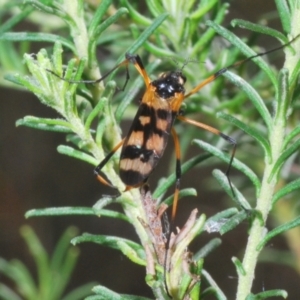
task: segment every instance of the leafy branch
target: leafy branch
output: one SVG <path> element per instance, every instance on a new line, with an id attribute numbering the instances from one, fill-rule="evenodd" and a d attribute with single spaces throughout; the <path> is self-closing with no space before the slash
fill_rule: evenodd
<path id="1" fill-rule="evenodd" d="M 173 236 L 166 271 L 164 261 L 166 247 L 161 217 L 163 209 L 172 202 L 173 197 L 165 197 L 168 188 L 174 185 L 175 175 L 162 179 L 154 191 L 132 189 L 124 193 L 124 185 L 118 175 L 117 158 L 113 158 L 103 169 L 105 176 L 121 192 L 119 197 L 102 197 L 93 207 L 53 208 L 29 211 L 26 217 L 52 215 L 94 215 L 120 219 L 133 224 L 142 245 L 116 237 L 85 234 L 74 239 L 71 243 L 93 242 L 119 250 L 135 263 L 146 266 L 146 281 L 157 299 L 170 299 L 168 292 L 175 299 L 200 299 L 213 292 L 219 300 L 227 298 L 207 271 L 203 269 L 203 258 L 220 245 L 219 240 L 208 243 L 193 256 L 186 250 L 192 240 L 204 231 L 226 233 L 247 219 L 250 225 L 248 242 L 243 259 L 232 257 L 238 276 L 237 299 L 263 299 L 275 296 L 286 297 L 286 291 L 273 290 L 253 295 L 251 289 L 258 257 L 264 246 L 275 235 L 285 233 L 299 225 L 299 217 L 292 218 L 266 234 L 266 223 L 282 197 L 289 196 L 300 188 L 300 180 L 291 178 L 291 169 L 297 155 L 299 146 L 299 126 L 294 122 L 297 104 L 297 83 L 300 67 L 299 58 L 300 38 L 284 49 L 286 62 L 279 72 L 261 57 L 252 59 L 260 71 L 248 80 L 245 70 L 237 70 L 241 75 L 229 71 L 202 91 L 201 95 L 194 95 L 185 105 L 185 114 L 203 113 L 212 118 L 218 111 L 218 117 L 226 121 L 220 124 L 221 131 L 232 134 L 238 129 L 248 135 L 240 149 L 246 152 L 233 160 L 232 167 L 245 175 L 254 191 L 255 203 L 250 202 L 245 192 L 234 186 L 234 197 L 226 177 L 219 169 L 213 172 L 221 187 L 233 201 L 234 207 L 225 210 L 205 220 L 205 215 L 197 216 L 197 210 L 193 210 L 183 228 Z M 184 67 L 184 71 L 188 79 L 188 87 L 199 84 L 199 78 L 194 76 L 201 71 L 204 78 L 239 59 L 243 55 L 249 57 L 256 53 L 248 43 L 221 26 L 229 5 L 216 0 L 210 1 L 146 1 L 148 14 L 143 16 L 139 11 L 139 3 L 121 0 L 123 7 L 116 7 L 111 0 L 103 0 L 98 7 L 86 7 L 83 0 L 54 0 L 48 1 L 24 0 L 25 9 L 0 26 L 0 41 L 8 44 L 41 41 L 53 44 L 53 49 L 42 49 L 35 55 L 24 54 L 24 60 L 30 75 L 25 75 L 24 67 L 17 75 L 6 74 L 6 79 L 35 94 L 41 102 L 58 112 L 61 118 L 55 119 L 26 116 L 17 122 L 17 126 L 24 126 L 67 134 L 67 139 L 72 145 L 59 145 L 58 152 L 82 160 L 94 166 L 104 159 L 106 153 L 121 141 L 120 120 L 124 118 L 132 119 L 134 108 L 133 100 L 138 93 L 115 94 L 117 84 L 110 80 L 117 78 L 118 73 L 114 72 L 107 81 L 85 86 L 79 83 L 82 77 L 92 81 L 98 79 L 116 64 L 124 59 L 124 53 L 140 52 L 149 74 L 159 68 L 160 62 L 157 58 L 168 56 L 179 61 L 183 57 L 197 58 L 197 62 Z M 242 20 L 233 20 L 231 24 L 248 30 L 253 33 L 271 36 L 284 44 L 299 34 L 300 1 L 277 0 L 277 5 L 284 33 L 260 24 L 255 24 Z M 69 30 L 69 37 L 49 33 L 10 32 L 14 25 L 26 18 L 36 9 L 43 15 L 54 16 Z M 182 174 L 200 164 L 204 164 L 213 156 L 229 164 L 230 155 L 220 150 L 223 144 L 215 146 L 215 139 L 203 135 L 206 142 L 197 139 L 193 143 L 207 152 L 193 157 L 182 165 Z M 138 299 L 131 295 L 120 295 L 102 286 L 96 286 L 90 299 Z M 210 45 L 217 34 L 228 40 L 235 48 L 216 55 Z M 96 48 L 106 46 L 111 50 L 111 58 L 97 62 Z M 187 149 L 193 137 L 193 129 L 186 129 L 182 138 L 182 149 Z M 249 144 L 262 154 L 251 161 L 246 157 Z M 105 207 L 113 202 L 121 203 L 125 213 L 118 213 Z M 12 63 L 14 54 L 21 62 L 20 53 L 4 49 L 2 57 L 9 57 Z M 180 197 L 197 194 L 193 188 L 181 190 Z M 205 291 L 200 289 L 200 274 L 210 286 Z M 68 50 L 73 57 L 65 66 L 65 54 Z M 141 79 L 136 79 L 132 86 L 142 87 Z M 166 68 L 174 68 L 172 61 L 166 61 Z M 234 88 L 226 86 L 227 81 L 233 82 Z M 182 132 L 181 126 L 176 124 L 176 129 Z M 54 76 L 49 70 L 66 80 Z M 208 66 L 203 66 L 202 61 L 208 62 Z M 165 284 L 165 271 L 168 291 Z"/>

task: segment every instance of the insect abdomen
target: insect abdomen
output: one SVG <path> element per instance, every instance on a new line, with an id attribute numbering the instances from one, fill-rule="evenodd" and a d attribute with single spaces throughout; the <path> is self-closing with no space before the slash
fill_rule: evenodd
<path id="1" fill-rule="evenodd" d="M 120 162 L 120 179 L 128 186 L 137 186 L 145 181 L 156 166 L 164 152 L 173 122 L 172 112 L 166 109 L 158 108 L 142 103 L 136 115 L 123 146 Z"/>

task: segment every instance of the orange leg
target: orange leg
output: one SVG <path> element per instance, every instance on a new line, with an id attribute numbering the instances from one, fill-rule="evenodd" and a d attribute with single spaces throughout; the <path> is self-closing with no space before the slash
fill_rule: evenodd
<path id="1" fill-rule="evenodd" d="M 237 144 L 235 140 L 231 137 L 223 133 L 217 129 L 206 124 L 189 119 L 182 116 L 177 116 L 178 119 L 182 121 L 186 122 L 193 125 L 206 130 L 210 132 L 219 136 L 228 142 L 233 146 L 232 152 L 229 163 L 228 167 L 225 173 L 233 195 L 235 195 L 232 185 L 232 184 L 230 180 L 229 175 L 234 157 L 235 156 Z"/>

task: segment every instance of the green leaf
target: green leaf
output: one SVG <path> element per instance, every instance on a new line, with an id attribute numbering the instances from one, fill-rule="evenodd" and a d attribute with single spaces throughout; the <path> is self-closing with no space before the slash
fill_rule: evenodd
<path id="1" fill-rule="evenodd" d="M 61 145 L 57 147 L 57 151 L 62 154 L 63 154 L 85 161 L 94 166 L 98 165 L 98 161 L 93 157 L 88 154 L 81 151 L 75 149 L 69 146 L 68 146 Z"/>
<path id="2" fill-rule="evenodd" d="M 98 5 L 98 6 L 90 21 L 89 27 L 88 30 L 89 37 L 94 37 L 95 31 L 97 27 L 101 24 L 101 21 L 105 14 L 106 12 L 107 14 L 108 9 L 112 2 L 112 0 L 102 0 L 100 5 Z"/>
<path id="3" fill-rule="evenodd" d="M 198 21 L 200 19 L 207 13 L 216 5 L 217 5 L 218 1 L 218 0 L 211 0 L 211 1 L 204 3 L 206 2 L 201 1 L 199 4 L 198 8 L 197 8 L 194 10 L 193 11 L 190 16 L 189 16 L 191 20 L 196 20 Z"/>
<path id="4" fill-rule="evenodd" d="M 219 238 L 215 238 L 211 240 L 208 243 L 200 249 L 194 254 L 193 259 L 195 261 L 197 261 L 208 256 L 209 254 L 222 244 L 222 240 Z"/>
<path id="5" fill-rule="evenodd" d="M 61 300 L 79 300 L 86 299 L 87 296 L 91 294 L 92 289 L 97 283 L 95 282 L 90 283 L 84 284 L 74 289 L 62 298 Z"/>
<path id="6" fill-rule="evenodd" d="M 66 229 L 64 236 L 63 234 L 56 247 L 51 259 L 49 272 L 53 274 L 54 273 L 59 271 L 60 275 L 60 280 L 58 281 L 52 276 L 50 281 L 43 277 L 44 282 L 43 286 L 49 290 L 49 286 L 54 286 L 55 284 L 55 289 L 50 290 L 49 292 L 54 299 L 61 299 L 64 292 L 73 272 L 78 259 L 80 253 L 78 247 L 70 247 L 70 239 L 74 237 L 78 230 L 73 227 Z"/>
<path id="7" fill-rule="evenodd" d="M 193 46 L 192 52 L 191 53 L 191 57 L 195 56 L 197 53 L 205 47 L 205 45 L 209 43 L 215 35 L 216 34 L 214 30 L 212 28 L 208 28 L 200 37 Z M 227 13 L 229 4 L 228 3 L 224 3 L 218 10 L 215 19 L 212 21 L 217 24 L 221 24 L 223 21 Z"/>
<path id="8" fill-rule="evenodd" d="M 199 278 L 201 277 L 201 272 L 202 272 L 204 260 L 202 259 L 198 259 L 200 260 L 195 261 L 195 263 L 191 265 L 191 270 L 192 274 L 194 274 Z M 190 292 L 189 293 L 190 299 L 200 299 L 200 292 L 201 282 L 199 279 L 198 282 L 196 284 L 194 281 L 194 286 Z"/>
<path id="9" fill-rule="evenodd" d="M 176 178 L 175 174 L 171 174 L 166 180 L 161 181 L 157 187 L 153 194 L 153 198 L 156 199 L 162 196 L 170 186 L 174 185 Z M 193 167 L 210 157 L 212 155 L 206 154 L 202 154 L 192 158 L 181 166 L 181 171 L 182 175 L 186 173 L 188 171 Z"/>
<path id="10" fill-rule="evenodd" d="M 169 15 L 168 13 L 164 13 L 155 19 L 150 26 L 146 28 L 129 48 L 125 49 L 124 53 L 135 53 L 140 47 L 144 45 L 144 44 L 147 40 L 154 32 L 165 20 Z M 122 54 L 118 59 L 116 63 L 117 64 L 124 60 L 124 54 Z M 111 73 L 112 74 L 108 77 L 108 81 L 110 81 L 113 77 L 116 71 L 115 71 Z"/>
<path id="11" fill-rule="evenodd" d="M 273 197 L 272 201 L 272 205 L 273 205 L 279 200 L 289 194 L 298 189 L 300 189 L 300 179 L 297 179 L 287 184 L 278 191 L 277 191 Z"/>
<path id="12" fill-rule="evenodd" d="M 154 55 L 158 57 L 177 57 L 175 58 L 179 57 L 173 52 L 172 51 L 165 48 L 158 47 L 154 44 L 150 42 L 146 41 L 143 46 L 145 50 Z"/>
<path id="13" fill-rule="evenodd" d="M 37 288 L 34 280 L 26 267 L 21 261 L 15 260 L 8 262 L 2 258 L 0 258 L 0 271 L 8 278 L 14 281 L 18 288 L 20 294 L 28 299 L 34 299 L 35 295 L 37 295 Z"/>
<path id="14" fill-rule="evenodd" d="M 231 32 L 223 27 L 210 21 L 207 21 L 206 24 L 211 27 L 218 33 L 234 45 L 242 52 L 248 57 L 253 56 L 257 54 L 245 43 L 239 38 Z M 253 60 L 267 75 L 271 81 L 274 87 L 276 88 L 277 84 L 276 76 L 273 71 L 268 64 L 268 63 L 263 60 L 262 57 L 255 57 L 257 58 L 253 58 Z"/>
<path id="15" fill-rule="evenodd" d="M 259 179 L 255 173 L 247 166 L 240 161 L 235 158 L 234 158 L 231 166 L 245 174 L 252 182 L 255 186 L 258 194 L 260 190 L 261 186 L 261 184 Z M 194 140 L 193 143 L 206 151 L 219 158 L 223 161 L 229 164 L 231 157 L 231 155 L 229 155 L 220 150 L 214 146 L 210 145 L 210 144 L 200 140 Z"/>
<path id="16" fill-rule="evenodd" d="M 197 196 L 197 192 L 196 189 L 192 188 L 187 188 L 180 190 L 178 198 L 178 200 L 184 197 L 193 196 Z M 161 203 L 163 203 L 169 206 L 172 205 L 174 197 L 174 194 L 173 194 L 170 196 Z"/>
<path id="17" fill-rule="evenodd" d="M 72 132 L 72 127 L 70 123 L 61 119 L 56 119 L 40 118 L 32 116 L 27 116 L 23 118 L 16 121 L 16 126 L 25 126 L 33 128 L 42 130 L 59 132 L 68 133 Z"/>
<path id="18" fill-rule="evenodd" d="M 290 250 L 277 250 L 273 248 L 267 247 L 265 247 L 259 256 L 259 262 L 277 264 L 277 265 L 281 265 L 285 267 L 288 267 L 293 269 L 295 266 L 295 262 L 293 257 L 291 254 Z"/>
<path id="19" fill-rule="evenodd" d="M 57 35 L 45 33 L 40 33 L 20 32 L 10 32 L 8 33 L 4 33 L 0 35 L 0 40 L 16 41 L 20 41 L 41 42 L 48 42 L 52 43 L 59 42 L 63 45 L 68 48 L 74 53 L 76 53 L 76 50 L 73 44 L 68 40 Z"/>
<path id="20" fill-rule="evenodd" d="M 18 300 L 22 300 L 22 298 L 11 289 L 9 287 L 2 283 L 0 283 L 0 298 L 3 299 Z"/>
<path id="21" fill-rule="evenodd" d="M 292 131 L 287 134 L 284 140 L 283 150 L 284 149 L 288 146 L 288 144 L 292 142 L 292 141 L 296 136 L 300 134 L 300 125 L 298 125 L 294 127 Z"/>
<path id="22" fill-rule="evenodd" d="M 290 86 L 294 86 L 298 79 L 300 70 L 300 60 L 298 60 L 298 61 L 294 68 L 290 77 Z"/>
<path id="23" fill-rule="evenodd" d="M 300 144 L 300 139 L 297 141 L 284 151 L 281 154 L 274 165 L 272 170 L 268 179 L 268 182 L 272 181 L 274 176 L 277 176 L 282 166 L 287 160 L 290 156 L 299 150 Z"/>
<path id="24" fill-rule="evenodd" d="M 248 295 L 245 300 L 261 300 L 266 299 L 272 297 L 282 297 L 286 299 L 288 297 L 288 293 L 284 290 L 279 290 L 280 289 L 276 290 L 271 290 L 262 292 L 255 295 L 253 294 Z"/>
<path id="25" fill-rule="evenodd" d="M 287 112 L 289 108 L 289 96 L 290 92 L 289 79 L 289 71 L 285 68 L 280 70 L 278 78 L 278 93 L 276 110 L 274 124 L 280 123 L 280 126 L 285 127 L 286 125 Z"/>
<path id="26" fill-rule="evenodd" d="M 128 243 L 120 240 L 118 243 L 119 250 L 133 262 L 140 265 L 145 266 L 146 266 L 147 263 L 144 256 L 143 254 L 143 258 L 140 258 L 137 251 L 133 248 L 128 245 Z"/>
<path id="27" fill-rule="evenodd" d="M 279 226 L 269 232 L 263 239 L 256 248 L 257 251 L 261 251 L 261 250 L 267 242 L 277 235 L 287 231 L 300 225 L 300 217 L 297 218 L 280 226 Z"/>
<path id="28" fill-rule="evenodd" d="M 289 9 L 288 4 L 286 0 L 275 0 L 276 5 L 277 7 L 277 11 L 279 15 L 281 22 L 283 28 L 286 34 L 289 34 L 291 31 L 291 13 Z"/>
<path id="29" fill-rule="evenodd" d="M 42 11 L 51 15 L 56 15 L 61 18 L 65 20 L 69 20 L 69 18 L 65 12 L 61 10 L 56 8 L 55 6 L 51 5 L 53 3 L 49 3 L 45 4 L 43 2 L 45 1 L 29 0 L 24 0 L 24 4 L 29 4 L 35 8 L 40 11 Z"/>
<path id="30" fill-rule="evenodd" d="M 51 275 L 49 271 L 49 257 L 45 249 L 38 238 L 34 231 L 28 226 L 23 226 L 21 229 L 21 234 L 26 241 L 28 247 L 31 254 L 34 259 L 37 268 L 38 278 L 39 284 L 41 285 L 40 288 L 47 286 L 47 280 L 51 280 Z"/>
<path id="31" fill-rule="evenodd" d="M 122 247 L 124 243 L 126 244 L 137 253 L 139 253 L 139 256 L 144 258 L 145 254 L 142 246 L 138 244 L 127 239 L 112 236 L 96 235 L 85 233 L 83 235 L 76 237 L 71 240 L 71 243 L 74 245 L 85 242 L 91 242 L 112 248 L 113 249 L 120 250 L 120 244 L 118 243 L 123 242 Z"/>
<path id="32" fill-rule="evenodd" d="M 222 112 L 218 112 L 216 116 L 226 120 L 232 124 L 236 126 L 242 130 L 248 135 L 254 138 L 261 146 L 264 150 L 266 155 L 270 158 L 271 156 L 271 152 L 270 145 L 268 141 L 265 137 L 263 137 L 261 133 L 257 130 L 244 123 L 231 115 L 226 114 Z"/>
<path id="33" fill-rule="evenodd" d="M 229 218 L 235 215 L 239 212 L 237 208 L 230 208 L 216 214 L 213 216 L 207 219 L 205 226 L 207 231 L 210 232 L 218 232 L 219 230 L 220 229 L 214 230 L 213 227 L 214 223 L 223 223 Z"/>
<path id="34" fill-rule="evenodd" d="M 132 300 L 149 300 L 151 299 L 139 296 L 129 295 L 123 294 L 119 294 L 103 286 L 99 285 L 97 285 L 91 290 L 98 295 L 94 296 L 90 296 L 84 299 L 87 300 Z"/>
<path id="35" fill-rule="evenodd" d="M 104 107 L 108 104 L 108 99 L 106 97 L 102 97 L 90 113 L 87 118 L 85 124 L 85 128 L 86 130 L 90 130 L 91 125 L 94 120 L 99 114 L 99 113 L 103 111 Z"/>
<path id="36" fill-rule="evenodd" d="M 222 172 L 220 170 L 216 169 L 214 170 L 213 171 L 213 175 L 218 181 L 221 186 L 226 192 L 233 200 L 236 203 L 242 208 L 248 210 L 252 209 L 251 208 L 251 206 L 246 199 L 241 193 L 239 190 L 237 190 L 235 186 L 231 183 L 231 186 L 230 186 L 228 177 Z"/>
<path id="37" fill-rule="evenodd" d="M 55 208 L 35 209 L 33 209 L 28 211 L 25 215 L 26 218 L 34 217 L 47 216 L 55 216 L 76 215 L 91 215 L 99 217 L 103 216 L 106 217 L 116 218 L 129 222 L 131 222 L 129 218 L 123 214 L 118 212 L 115 212 L 111 210 L 101 209 L 96 209 L 89 207 L 59 207 Z"/>
<path id="38" fill-rule="evenodd" d="M 151 23 L 151 19 L 146 18 L 145 16 L 141 14 L 136 10 L 134 8 L 127 0 L 121 0 L 121 4 L 125 6 L 129 11 L 130 16 L 132 20 L 141 25 L 145 26 L 149 26 Z"/>
<path id="39" fill-rule="evenodd" d="M 220 230 L 220 234 L 223 235 L 228 232 L 230 231 L 236 227 L 245 220 L 248 216 L 247 211 L 243 210 L 242 210 L 232 217 L 224 224 L 221 226 Z"/>
<path id="40" fill-rule="evenodd" d="M 244 92 L 245 92 L 247 96 L 259 113 L 270 131 L 272 126 L 271 127 L 272 120 L 271 116 L 266 106 L 264 101 L 254 88 L 246 81 L 237 75 L 229 71 L 226 71 L 223 76 L 230 80 L 232 82 L 240 89 Z M 277 86 L 277 81 L 276 83 L 276 88 Z"/>
<path id="41" fill-rule="evenodd" d="M 207 271 L 203 269 L 202 271 L 202 275 L 204 278 L 206 280 L 213 290 L 218 300 L 227 300 L 227 297 L 225 295 L 211 276 Z M 202 294 L 201 300 L 202 299 L 204 298 Z"/>
<path id="42" fill-rule="evenodd" d="M 60 76 L 63 74 L 63 60 L 62 55 L 63 51 L 62 44 L 59 42 L 55 42 L 53 48 L 52 61 L 54 69 L 57 71 Z"/>
<path id="43" fill-rule="evenodd" d="M 266 35 L 273 36 L 284 44 L 288 43 L 288 41 L 289 41 L 285 35 L 278 31 L 269 27 L 259 24 L 239 19 L 235 19 L 231 21 L 231 25 L 234 27 L 236 26 L 249 30 L 253 32 L 261 33 Z"/>
<path id="44" fill-rule="evenodd" d="M 98 39 L 103 32 L 104 31 L 110 26 L 116 22 L 121 16 L 128 13 L 128 10 L 125 8 L 120 8 L 117 12 L 105 20 L 106 21 L 101 22 L 91 34 L 90 36 L 96 41 L 96 39 Z M 111 3 L 111 0 L 110 1 Z"/>
<path id="45" fill-rule="evenodd" d="M 25 74 L 27 72 L 26 68 L 23 63 L 23 60 L 15 46 L 13 42 L 7 41 L 0 41 L 0 61 L 2 73 L 4 73 L 4 78 L 9 75 L 10 70 L 11 71 L 16 72 L 21 74 Z M 28 42 L 23 42 L 20 44 L 25 44 Z"/>
<path id="46" fill-rule="evenodd" d="M 152 14 L 152 15 L 156 17 L 156 16 L 160 15 L 163 11 L 168 11 L 170 10 L 166 10 L 164 6 L 163 8 L 161 1 L 157 1 L 153 0 L 155 1 L 147 1 L 147 5 L 149 10 Z"/>
<path id="47" fill-rule="evenodd" d="M 28 269 L 21 261 L 17 260 L 13 260 L 11 263 L 11 270 L 13 273 L 13 279 L 18 286 L 19 293 L 23 296 L 23 299 L 34 299 L 35 297 L 38 293 L 38 287 L 37 287 L 34 279 L 30 273 Z"/>
<path id="48" fill-rule="evenodd" d="M 240 276 L 246 276 L 246 272 L 241 261 L 237 258 L 236 257 L 232 257 L 232 260 L 236 268 L 237 274 Z"/>
<path id="49" fill-rule="evenodd" d="M 70 228 L 69 226 L 61 236 L 55 247 L 54 251 L 51 258 L 51 263 L 50 265 L 52 270 L 62 270 L 63 266 L 65 263 L 66 258 L 66 254 L 67 252 L 74 259 L 76 256 L 76 261 L 77 259 L 79 254 L 78 250 L 75 256 L 75 253 L 70 254 L 67 250 L 75 250 L 74 246 L 70 248 L 70 239 L 74 238 L 78 233 L 78 229 L 76 227 L 72 226 Z M 65 279 L 65 276 L 60 277 Z M 71 273 L 70 271 L 69 276 Z"/>
<path id="50" fill-rule="evenodd" d="M 139 37 L 125 52 L 126 53 L 133 53 L 137 51 L 151 35 L 166 19 L 169 15 L 168 13 L 163 13 L 153 21 L 151 25 L 143 31 Z"/>
<path id="51" fill-rule="evenodd" d="M 5 22 L 2 23 L 0 27 L 0 36 L 5 32 L 6 32 L 11 29 L 16 25 L 26 18 L 34 9 L 30 7 L 26 7 L 25 9 L 21 10 L 21 12 L 15 15 L 10 18 Z"/>

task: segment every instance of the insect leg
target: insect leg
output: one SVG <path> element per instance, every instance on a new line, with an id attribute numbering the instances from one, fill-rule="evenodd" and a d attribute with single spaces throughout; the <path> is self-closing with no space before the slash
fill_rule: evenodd
<path id="1" fill-rule="evenodd" d="M 126 60 L 132 63 L 136 69 L 140 74 L 143 78 L 146 86 L 148 87 L 151 81 L 151 80 L 148 75 L 140 58 L 139 55 L 133 55 L 129 53 L 126 53 L 125 58 L 126 56 Z"/>
<path id="2" fill-rule="evenodd" d="M 147 73 L 139 56 L 140 55 L 134 55 L 127 53 L 125 55 L 125 60 L 118 64 L 108 72 L 100 78 L 95 80 L 78 80 L 80 81 L 72 80 L 68 80 L 60 76 L 51 70 L 47 69 L 48 72 L 61 79 L 70 83 L 77 84 L 81 83 L 90 84 L 94 84 L 98 83 L 102 81 L 115 71 L 117 69 L 122 66 L 126 66 L 126 79 L 123 87 L 121 90 L 123 92 L 130 78 L 128 67 L 129 62 L 130 64 L 131 62 L 143 78 L 147 87 L 150 84 L 151 80 L 147 74 Z"/>
<path id="3" fill-rule="evenodd" d="M 113 72 L 120 67 L 124 65 L 126 66 L 126 80 L 125 84 L 123 88 L 125 88 L 126 85 L 129 79 L 129 74 L 127 66 L 129 62 L 126 58 L 125 60 L 118 64 L 112 69 L 100 78 L 95 80 L 69 80 L 62 77 L 57 74 L 51 70 L 47 69 L 46 70 L 50 73 L 62 80 L 71 83 L 78 84 L 82 83 L 89 84 L 94 84 L 98 83 L 102 81 L 107 77 Z"/>
<path id="4" fill-rule="evenodd" d="M 177 118 L 182 121 L 186 122 L 193 125 L 206 130 L 210 132 L 219 136 L 231 144 L 233 148 L 228 167 L 227 168 L 226 173 L 225 173 L 233 195 L 235 195 L 232 185 L 232 184 L 230 180 L 229 175 L 234 157 L 236 152 L 236 149 L 237 145 L 236 140 L 229 136 L 223 133 L 217 129 L 206 124 L 193 120 L 189 119 L 179 115 Z"/>
<path id="5" fill-rule="evenodd" d="M 125 139 L 123 139 L 120 143 L 116 145 L 112 151 L 104 158 L 94 170 L 95 175 L 96 175 L 98 180 L 102 183 L 113 188 L 117 188 L 114 186 L 105 179 L 99 174 L 101 170 L 106 164 L 114 154 L 123 144 Z"/>

